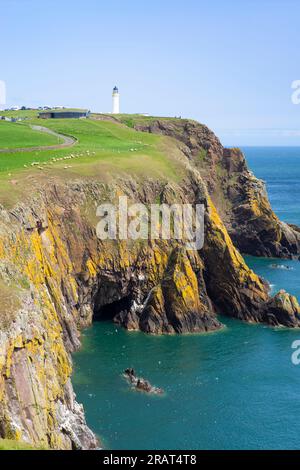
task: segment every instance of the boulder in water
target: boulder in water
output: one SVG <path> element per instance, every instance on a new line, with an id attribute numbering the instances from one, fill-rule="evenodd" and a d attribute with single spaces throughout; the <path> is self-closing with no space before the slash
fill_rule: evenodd
<path id="1" fill-rule="evenodd" d="M 127 380 L 133 385 L 135 389 L 146 392 L 146 393 L 157 394 L 164 394 L 163 390 L 157 387 L 152 386 L 149 381 L 148 381 L 143 378 L 137 377 L 133 368 L 128 368 L 124 371 L 124 375 Z"/>

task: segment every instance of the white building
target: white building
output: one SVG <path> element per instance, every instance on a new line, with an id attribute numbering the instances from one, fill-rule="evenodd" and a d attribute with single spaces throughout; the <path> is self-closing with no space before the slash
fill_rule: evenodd
<path id="1" fill-rule="evenodd" d="M 113 105 L 112 114 L 119 114 L 120 112 L 120 97 L 118 88 L 115 86 L 113 90 L 112 98 L 113 100 Z"/>

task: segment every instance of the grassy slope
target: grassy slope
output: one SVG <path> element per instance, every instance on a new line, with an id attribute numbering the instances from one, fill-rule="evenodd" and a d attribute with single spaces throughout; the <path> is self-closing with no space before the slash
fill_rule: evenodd
<path id="1" fill-rule="evenodd" d="M 100 163 L 105 171 L 124 172 L 138 172 L 155 176 L 161 175 L 172 178 L 176 178 L 176 163 L 170 157 L 166 142 L 162 137 L 144 133 L 140 133 L 121 124 L 107 121 L 100 121 L 69 119 L 45 120 L 31 119 L 25 123 L 36 124 L 41 124 L 60 133 L 76 137 L 78 142 L 74 147 L 52 151 L 42 150 L 33 152 L 15 153 L 0 153 L 0 178 L 16 176 L 15 172 L 19 172 L 24 166 L 33 169 L 31 166 L 33 162 L 38 163 L 46 172 L 47 166 L 55 158 L 65 158 L 71 155 L 76 156 L 74 160 L 55 162 L 50 168 L 61 168 L 67 164 L 72 166 L 74 170 L 78 169 L 78 174 L 93 174 L 93 164 Z"/>
<path id="2" fill-rule="evenodd" d="M 26 148 L 36 146 L 41 146 L 54 145 L 60 142 L 57 140 L 59 139 L 54 136 L 37 131 L 30 128 L 28 124 L 22 123 L 13 123 L 4 121 L 0 121 L 0 149 Z"/>
<path id="3" fill-rule="evenodd" d="M 174 117 L 152 116 L 144 116 L 140 114 L 120 114 L 116 115 L 102 114 L 92 113 L 92 115 L 91 116 L 96 118 L 98 117 L 105 116 L 110 119 L 113 119 L 122 123 L 127 126 L 127 127 L 132 128 L 137 124 L 141 124 L 145 122 L 149 123 L 158 119 L 169 120 L 175 120 L 180 118 Z"/>
<path id="4" fill-rule="evenodd" d="M 33 118 L 38 116 L 39 111 L 35 110 L 19 110 L 17 111 L 0 111 L 0 115 L 2 116 L 18 118 Z"/>

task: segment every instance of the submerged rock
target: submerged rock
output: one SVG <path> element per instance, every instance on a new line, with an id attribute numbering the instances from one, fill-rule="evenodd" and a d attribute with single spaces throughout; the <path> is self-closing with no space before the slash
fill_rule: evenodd
<path id="1" fill-rule="evenodd" d="M 163 394 L 164 392 L 162 389 L 151 385 L 150 382 L 142 378 L 137 377 L 133 368 L 129 368 L 124 371 L 124 376 L 133 386 L 136 390 L 143 391 L 150 394 Z"/>
<path id="2" fill-rule="evenodd" d="M 293 270 L 293 268 L 289 266 L 281 264 L 272 264 L 269 266 L 273 269 L 289 270 Z"/>

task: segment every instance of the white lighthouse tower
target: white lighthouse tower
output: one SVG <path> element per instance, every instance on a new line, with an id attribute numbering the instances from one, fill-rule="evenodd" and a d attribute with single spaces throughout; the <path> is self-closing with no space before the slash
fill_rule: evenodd
<path id="1" fill-rule="evenodd" d="M 115 114 L 119 114 L 120 112 L 120 97 L 118 88 L 115 86 L 113 90 L 112 99 L 113 97 L 113 108 L 112 113 Z"/>

